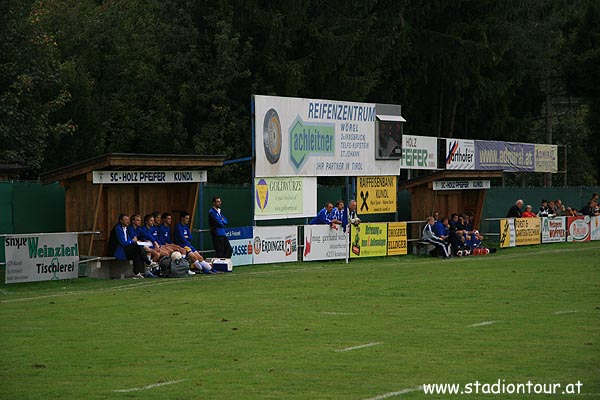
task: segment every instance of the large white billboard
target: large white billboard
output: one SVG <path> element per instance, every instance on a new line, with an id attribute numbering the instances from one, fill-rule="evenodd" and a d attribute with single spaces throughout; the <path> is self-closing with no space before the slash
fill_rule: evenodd
<path id="1" fill-rule="evenodd" d="M 400 170 L 397 160 L 376 160 L 375 128 L 377 120 L 376 104 L 254 95 L 253 99 L 254 105 L 255 124 L 254 129 L 256 158 L 255 177 L 310 176 L 354 176 L 377 175 L 398 175 Z"/>
<path id="2" fill-rule="evenodd" d="M 284 226 L 268 227 L 254 227 L 254 237 L 253 248 L 254 254 L 253 258 L 254 264 L 262 264 L 284 262 L 293 262 L 298 261 L 298 243 L 297 226 Z"/>

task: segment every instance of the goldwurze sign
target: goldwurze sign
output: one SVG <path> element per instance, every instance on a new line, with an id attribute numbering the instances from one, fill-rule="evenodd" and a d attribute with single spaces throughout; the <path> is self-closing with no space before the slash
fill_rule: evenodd
<path id="1" fill-rule="evenodd" d="M 5 283 L 11 283 L 69 279 L 78 277 L 79 250 L 76 233 L 45 233 L 43 234 L 33 234 L 11 235 L 4 238 L 6 265 Z"/>

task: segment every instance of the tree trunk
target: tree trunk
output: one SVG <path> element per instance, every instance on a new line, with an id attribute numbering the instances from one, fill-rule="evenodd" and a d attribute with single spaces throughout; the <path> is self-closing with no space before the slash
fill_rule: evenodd
<path id="1" fill-rule="evenodd" d="M 553 139 L 552 136 L 552 106 L 551 99 L 552 83 L 550 78 L 546 79 L 545 97 L 546 95 L 545 104 L 545 123 L 546 139 L 546 143 L 551 144 Z M 552 187 L 552 173 L 546 172 L 544 178 L 544 187 Z"/>

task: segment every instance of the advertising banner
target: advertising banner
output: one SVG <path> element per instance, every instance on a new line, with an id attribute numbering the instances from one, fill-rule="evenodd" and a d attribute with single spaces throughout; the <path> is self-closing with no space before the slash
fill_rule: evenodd
<path id="1" fill-rule="evenodd" d="M 173 170 L 159 171 L 122 171 L 93 171 L 93 184 L 118 184 L 161 183 L 196 183 L 207 182 L 207 171 L 189 170 L 171 171 Z"/>
<path id="2" fill-rule="evenodd" d="M 591 219 L 590 224 L 591 228 L 590 239 L 593 240 L 600 240 L 600 216 L 592 216 Z"/>
<path id="3" fill-rule="evenodd" d="M 489 180 L 464 180 L 460 181 L 433 181 L 433 190 L 464 190 L 485 189 L 489 189 L 491 186 Z"/>
<path id="4" fill-rule="evenodd" d="M 270 227 L 254 227 L 254 232 L 253 248 L 254 254 L 253 258 L 254 264 L 260 264 L 284 262 L 294 262 L 298 261 L 298 243 L 297 226 L 278 226 Z"/>
<path id="5" fill-rule="evenodd" d="M 566 235 L 567 229 L 566 217 L 557 217 L 553 218 L 543 217 L 541 224 L 541 239 L 542 243 L 548 243 L 565 242 L 567 234 Z"/>
<path id="6" fill-rule="evenodd" d="M 514 143 L 494 141 L 487 141 L 475 140 L 475 170 L 500 170 L 512 172 L 534 172 L 535 167 L 534 160 L 535 148 L 534 144 Z"/>
<path id="7" fill-rule="evenodd" d="M 4 241 L 6 265 L 5 283 L 11 283 L 69 279 L 78 277 L 79 258 L 77 233 L 45 233 L 43 234 L 30 234 L 12 235 L 4 237 Z"/>
<path id="8" fill-rule="evenodd" d="M 231 260 L 234 266 L 247 265 L 253 264 L 253 227 L 238 227 L 234 228 L 226 228 L 226 234 L 232 247 L 233 251 Z"/>
<path id="9" fill-rule="evenodd" d="M 558 148 L 556 145 L 540 144 L 535 144 L 535 172 L 549 172 L 554 173 L 558 172 Z"/>
<path id="10" fill-rule="evenodd" d="M 255 178 L 254 183 L 255 199 L 254 216 L 255 220 L 283 219 L 292 218 L 309 217 L 314 216 L 314 210 L 318 208 L 316 203 L 317 195 L 317 177 L 294 177 L 268 178 Z"/>
<path id="11" fill-rule="evenodd" d="M 387 252 L 387 223 L 363 223 L 358 226 L 351 225 L 350 237 L 351 249 L 350 257 L 352 258 L 378 256 L 386 256 Z"/>
<path id="12" fill-rule="evenodd" d="M 403 135 L 402 157 L 400 159 L 400 167 L 408 169 L 436 170 L 437 166 L 438 150 L 436 137 Z"/>
<path id="13" fill-rule="evenodd" d="M 541 229 L 540 218 L 515 218 L 514 221 L 516 241 L 516 246 L 540 244 L 541 242 Z"/>
<path id="14" fill-rule="evenodd" d="M 399 175 L 399 166 L 397 160 L 376 160 L 375 130 L 377 117 L 375 104 L 255 95 L 253 98 L 255 121 L 254 129 L 256 154 L 255 177 L 307 176 L 354 176 L 377 175 Z"/>
<path id="15" fill-rule="evenodd" d="M 475 140 L 450 139 L 446 139 L 446 169 L 461 170 L 475 170 Z"/>
<path id="16" fill-rule="evenodd" d="M 379 176 L 375 177 L 357 177 L 357 193 L 359 194 L 357 201 L 358 213 L 365 214 L 390 213 L 395 213 L 397 208 L 396 176 Z"/>
<path id="17" fill-rule="evenodd" d="M 407 249 L 407 222 L 388 222 L 387 247 L 387 256 L 398 255 L 404 255 L 408 254 Z"/>
<path id="18" fill-rule="evenodd" d="M 567 217 L 567 223 L 568 227 L 567 234 L 567 242 L 585 242 L 590 241 L 590 224 L 591 220 L 589 216 L 578 216 L 576 217 Z"/>
<path id="19" fill-rule="evenodd" d="M 348 235 L 341 229 L 334 229 L 327 225 L 304 225 L 304 244 L 303 261 L 325 260 L 336 259 L 346 259 L 348 251 Z"/>
<path id="20" fill-rule="evenodd" d="M 516 246 L 515 229 L 514 219 L 510 218 L 511 219 L 500 219 L 500 248 L 514 247 Z"/>

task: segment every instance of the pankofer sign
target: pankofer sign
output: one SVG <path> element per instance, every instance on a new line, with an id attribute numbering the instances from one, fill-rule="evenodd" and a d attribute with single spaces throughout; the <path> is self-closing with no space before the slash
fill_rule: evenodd
<path id="1" fill-rule="evenodd" d="M 35 234 L 11 235 L 4 238 L 6 261 L 6 268 L 5 283 L 12 283 L 77 278 L 78 272 L 79 253 L 76 233 L 48 233 L 46 234 Z"/>

